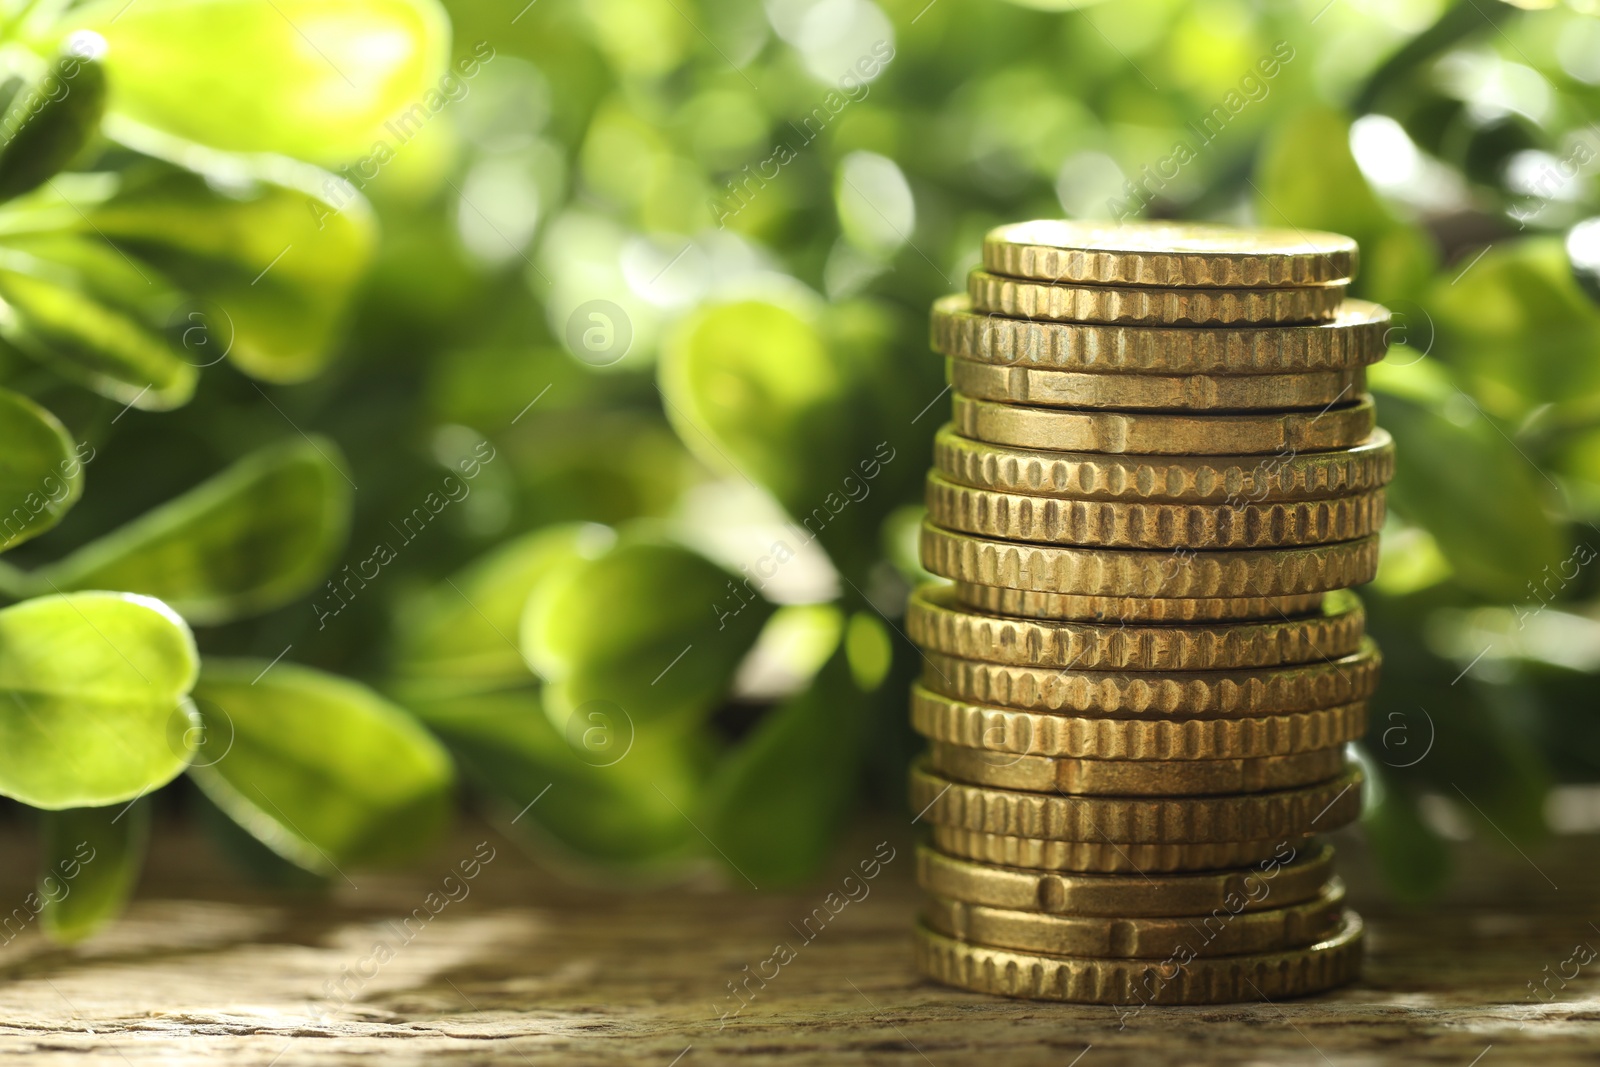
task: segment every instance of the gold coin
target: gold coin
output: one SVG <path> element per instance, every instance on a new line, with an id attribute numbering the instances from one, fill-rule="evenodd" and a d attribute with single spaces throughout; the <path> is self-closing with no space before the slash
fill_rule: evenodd
<path id="1" fill-rule="evenodd" d="M 1364 626 L 1364 609 L 1353 591 L 1340 590 L 1329 593 L 1317 613 L 1268 621 L 1199 626 L 1141 625 L 1033 620 L 976 612 L 961 605 L 953 587 L 927 584 L 916 589 L 909 598 L 905 619 L 906 635 L 922 649 L 946 655 L 1004 663 L 1064 669 L 1151 671 L 1219 670 L 1258 668 L 1344 657 L 1358 649 Z"/>
<path id="2" fill-rule="evenodd" d="M 1184 872 L 1238 873 L 1227 869 L 1264 864 L 1287 849 L 1308 847 L 1309 839 L 1296 837 L 1250 842 L 1225 842 L 1174 844 L 1126 844 L 1103 841 L 1079 842 L 1026 838 L 973 831 L 958 827 L 934 825 L 930 829 L 933 845 L 951 855 L 977 861 L 1043 871 L 1131 875 L 1142 879 L 1156 874 Z"/>
<path id="3" fill-rule="evenodd" d="M 1201 414 L 1080 411 L 1016 405 L 979 400 L 952 393 L 952 421 L 958 433 L 970 439 L 1000 445 L 1067 452 L 1150 455 L 1205 456 L 1270 455 L 1286 463 L 1302 453 L 1347 449 L 1370 438 L 1375 427 L 1374 407 L 1369 396 L 1314 412 L 1234 414 Z"/>
<path id="4" fill-rule="evenodd" d="M 1127 1006 L 1199 1004 L 1269 1000 L 1318 992 L 1352 981 L 1360 974 L 1363 928 L 1359 915 L 1347 910 L 1339 929 L 1329 938 L 1308 947 L 1270 953 L 1208 959 L 1177 958 L 1163 961 L 1113 960 L 1028 953 L 973 945 L 935 933 L 920 923 L 916 929 L 916 961 L 920 972 L 939 982 L 980 993 L 1034 999 Z"/>
<path id="5" fill-rule="evenodd" d="M 1006 366 L 1014 365 L 1063 370 L 1134 373 L 1261 374 L 1347 369 L 1379 362 L 1387 351 L 1390 310 L 1366 301 L 1345 299 L 1328 322 L 1315 324 L 1196 328 L 1055 322 L 1013 318 L 993 313 L 973 312 L 970 296 L 961 292 L 938 298 L 932 308 L 931 345 L 941 355 Z"/>
<path id="6" fill-rule="evenodd" d="M 1066 715 L 1121 717 L 1228 718 L 1309 710 L 1367 700 L 1376 687 L 1381 659 L 1374 641 L 1364 637 L 1357 651 L 1338 659 L 1256 669 L 1181 671 L 1099 671 L 1005 664 L 925 652 L 922 681 L 927 688 L 967 702 Z"/>
<path id="7" fill-rule="evenodd" d="M 1118 918 L 1199 916 L 1220 908 L 1248 912 L 1313 900 L 1332 875 L 1333 847 L 1321 842 L 1283 843 L 1265 860 L 1238 869 L 1159 876 L 1066 874 L 973 862 L 918 845 L 917 878 L 919 886 L 931 893 L 979 905 L 1025 912 Z"/>
<path id="8" fill-rule="evenodd" d="M 1042 592 L 1098 596 L 1169 598 L 1281 596 L 1321 592 L 1370 582 L 1377 568 L 1378 536 L 1324 545 L 1252 550 L 1189 550 L 1163 551 L 1034 545 L 973 537 L 924 522 L 921 532 L 921 564 L 931 573 L 960 582 Z"/>
<path id="9" fill-rule="evenodd" d="M 951 586 L 958 601 L 975 609 L 1019 617 L 1055 620 L 1179 623 L 1280 619 L 1313 613 L 1323 604 L 1324 593 L 1297 594 L 1293 596 L 1165 598 L 1094 596 L 1051 593 L 977 584 L 957 581 Z"/>
<path id="10" fill-rule="evenodd" d="M 1005 403 L 1088 409 L 1202 411 L 1234 411 L 1310 409 L 1321 408 L 1365 391 L 1366 379 L 1363 369 L 1237 376 L 1088 373 L 1001 366 L 952 358 L 947 361 L 947 379 L 955 391 L 974 398 Z"/>
<path id="11" fill-rule="evenodd" d="M 912 728 L 929 740 L 996 752 L 1050 757 L 1128 761 L 1224 760 L 1288 755 L 1329 748 L 1360 738 L 1366 731 L 1367 707 L 1364 703 L 1272 715 L 1221 719 L 1122 719 L 1068 716 L 970 704 L 914 684 L 911 693 Z"/>
<path id="12" fill-rule="evenodd" d="M 1330 451 L 1263 456 L 1134 456 L 1065 452 L 1013 447 L 967 439 L 948 424 L 935 435 L 935 468 L 951 482 L 981 489 L 1038 496 L 1061 495 L 1087 500 L 1242 505 L 1325 498 L 1370 492 L 1386 485 L 1393 477 L 1394 457 L 1391 437 L 1380 428 L 1358 445 Z"/>
<path id="13" fill-rule="evenodd" d="M 935 742 L 929 750 L 929 766 L 937 773 L 962 783 L 1021 791 L 1104 796 L 1196 796 L 1249 793 L 1288 789 L 1336 777 L 1345 767 L 1344 749 L 1336 747 L 1292 755 L 1222 760 L 1137 761 L 1061 758 L 1006 753 Z"/>
<path id="14" fill-rule="evenodd" d="M 1054 284 L 1003 277 L 975 269 L 968 277 L 968 291 L 974 310 L 1030 319 L 1133 325 L 1175 325 L 1199 327 L 1331 322 L 1345 296 L 1345 283 L 1296 288 L 1248 289 L 1167 289 Z"/>
<path id="15" fill-rule="evenodd" d="M 996 908 L 935 896 L 925 898 L 921 918 L 931 930 L 964 942 L 1021 951 L 1096 958 L 1165 960 L 1184 950 L 1195 959 L 1282 951 L 1314 944 L 1331 935 L 1341 924 L 1345 894 L 1343 883 L 1334 877 L 1311 900 L 1254 911 L 1221 907 L 1202 917 L 1098 917 L 1053 915 Z"/>
<path id="16" fill-rule="evenodd" d="M 1346 541 L 1373 534 L 1381 528 L 1385 511 L 1384 491 L 1305 501 L 1229 505 L 1099 501 L 1005 493 L 959 485 L 930 470 L 926 483 L 927 517 L 939 526 L 985 537 L 1046 543 L 1138 548 L 1260 548 Z"/>
<path id="17" fill-rule="evenodd" d="M 985 235 L 982 263 L 996 274 L 1047 281 L 1129 286 L 1247 288 L 1308 286 L 1350 281 L 1356 270 L 1357 246 L 1351 238 L 1331 233 L 1293 229 L 1245 228 L 1194 222 L 1152 221 L 1103 222 L 1056 219 L 1041 219 L 999 226 Z"/>
<path id="18" fill-rule="evenodd" d="M 1354 765 L 1337 778 L 1293 789 L 1245 795 L 1168 798 L 1128 798 L 1043 794 L 968 785 L 935 774 L 919 763 L 910 773 L 911 806 L 929 823 L 1009 836 L 1080 841 L 1167 844 L 1297 837 L 1346 825 L 1360 816 L 1362 772 Z"/>

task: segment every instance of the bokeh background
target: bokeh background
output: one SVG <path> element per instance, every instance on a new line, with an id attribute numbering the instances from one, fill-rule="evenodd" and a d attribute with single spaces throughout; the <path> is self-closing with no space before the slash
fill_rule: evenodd
<path id="1" fill-rule="evenodd" d="M 762 889 L 806 880 L 860 811 L 904 808 L 906 689 L 919 664 L 900 628 L 932 435 L 946 415 L 942 368 L 925 343 L 929 302 L 961 287 L 987 227 L 1042 216 L 1183 218 L 1335 230 L 1359 239 L 1364 263 L 1354 291 L 1395 311 L 1391 355 L 1370 381 L 1399 452 L 1380 574 L 1363 595 L 1387 664 L 1361 757 L 1372 777 L 1364 830 L 1394 893 L 1422 900 L 1449 880 L 1447 838 L 1480 835 L 1513 848 L 1600 826 L 1600 582 L 1600 221 L 1600 6 L 1491 0 L 1009 2 L 1002 0 L 340 0 L 136 0 L 81 7 L 13 2 L 0 53 L 16 69 L 0 188 L 15 144 L 67 145 L 0 213 L 3 386 L 57 414 L 86 458 L 76 507 L 52 502 L 0 575 L 17 608 L 44 612 L 73 590 L 110 589 L 159 597 L 187 621 L 203 665 L 187 709 L 193 664 L 172 652 L 167 703 L 143 708 L 142 777 L 103 771 L 79 749 L 23 746 L 31 770 L 0 768 L 0 792 L 41 809 L 46 871 L 80 838 L 111 848 L 52 927 L 74 937 L 110 917 L 134 880 L 148 813 L 204 821 L 226 853 L 270 884 L 314 887 L 366 862 L 403 862 L 469 806 L 573 876 L 653 881 L 708 867 Z M 89 72 L 56 102 L 41 72 L 84 26 L 99 34 L 84 69 L 104 73 L 104 101 L 81 115 Z M 35 658 L 67 678 L 94 639 L 79 628 Z M 0 656 L 0 687 L 31 694 L 28 671 Z"/>

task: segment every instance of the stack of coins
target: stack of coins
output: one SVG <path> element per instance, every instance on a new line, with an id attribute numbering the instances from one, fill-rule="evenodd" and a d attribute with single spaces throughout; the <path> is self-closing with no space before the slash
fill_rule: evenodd
<path id="1" fill-rule="evenodd" d="M 1254 1000 L 1314 992 L 1356 977 L 1363 929 L 1332 872 L 1332 849 L 1315 837 L 1358 817 L 1362 777 L 1344 747 L 1363 733 L 1380 662 L 1352 587 L 1373 577 L 1393 449 L 1365 392 L 1364 366 L 1383 358 L 1388 311 L 1344 295 L 1356 263 L 1355 243 L 1340 235 L 1173 224 L 1094 224 L 1049 220 L 1005 226 L 990 233 L 966 294 L 944 297 L 933 306 L 933 347 L 947 358 L 955 419 L 938 432 L 920 546 L 924 567 L 953 583 L 917 589 L 908 607 L 908 631 L 926 658 L 911 717 L 931 749 L 912 775 L 913 808 L 933 832 L 918 861 L 927 901 L 917 933 L 919 967 L 936 980 L 986 993 L 1131 1006 Z"/>

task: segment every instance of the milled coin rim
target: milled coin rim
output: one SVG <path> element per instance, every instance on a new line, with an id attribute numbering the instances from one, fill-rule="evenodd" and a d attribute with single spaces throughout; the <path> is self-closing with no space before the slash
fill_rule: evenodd
<path id="1" fill-rule="evenodd" d="M 1270 227 L 1250 228 L 1208 223 L 1133 220 L 1111 223 L 1090 220 L 1035 219 L 996 226 L 984 236 L 981 260 L 993 273 L 1042 281 L 1156 287 L 1288 287 L 1352 281 L 1359 262 L 1359 249 L 1353 238 L 1329 232 Z"/>
<path id="2" fill-rule="evenodd" d="M 1214 624 L 1257 621 L 1303 615 L 1317 611 L 1330 591 L 1286 596 L 1159 598 L 1054 593 L 953 581 L 951 585 L 960 601 L 976 610 L 1041 621 L 1105 622 L 1112 620 L 1154 624 Z"/>
<path id="3" fill-rule="evenodd" d="M 912 766 L 908 783 L 912 806 L 927 822 L 1022 838 L 1166 844 L 1285 838 L 1332 831 L 1359 818 L 1364 772 L 1353 763 L 1338 777 L 1306 786 L 1262 793 L 1190 797 L 1108 797 L 1038 793 L 959 783 L 929 770 L 924 759 Z"/>
<path id="4" fill-rule="evenodd" d="M 1285 462 L 1303 453 L 1340 451 L 1368 440 L 1376 428 L 1376 408 L 1369 393 L 1347 404 L 1329 405 L 1320 411 L 1215 413 L 1104 411 L 1041 407 L 975 399 L 951 390 L 951 421 L 961 436 L 973 441 L 1034 450 L 1145 456 L 1272 455 Z"/>
<path id="5" fill-rule="evenodd" d="M 1369 699 L 1376 688 L 1383 658 L 1374 639 L 1363 635 L 1356 650 L 1342 657 L 1269 667 L 1174 671 L 1132 671 L 1043 667 L 1002 663 L 924 651 L 921 681 L 926 688 L 966 703 L 1072 716 L 1126 718 L 1228 718 L 1255 717 L 1355 703 Z"/>
<path id="6" fill-rule="evenodd" d="M 1361 738 L 1367 729 L 1367 702 L 1303 711 L 1235 718 L 1170 718 L 1126 719 L 1064 715 L 983 705 L 948 697 L 914 681 L 911 687 L 912 728 L 927 739 L 997 752 L 1061 758 L 1156 761 L 1230 759 L 1294 754 L 1343 744 Z"/>
<path id="7" fill-rule="evenodd" d="M 1072 322 L 1011 316 L 974 310 L 969 294 L 962 292 L 937 298 L 931 307 L 930 346 L 940 355 L 999 365 L 1112 373 L 1198 373 L 1246 375 L 1363 367 L 1384 359 L 1393 314 L 1380 304 L 1347 297 L 1328 321 L 1316 323 L 1216 326 L 1201 331 L 1191 327 Z"/>
<path id="8" fill-rule="evenodd" d="M 1321 545 L 1215 551 L 1182 549 L 1175 551 L 1047 545 L 979 537 L 945 529 L 925 520 L 921 527 L 919 559 L 928 572 L 958 582 L 1048 593 L 1165 599 L 1206 598 L 1241 598 L 1318 593 L 1367 583 L 1377 573 L 1378 535 Z"/>
<path id="9" fill-rule="evenodd" d="M 1333 874 L 1334 848 L 1313 838 L 1292 850 L 1290 859 L 1279 860 L 1280 848 L 1267 860 L 1232 869 L 1158 874 L 1100 874 L 1023 868 L 968 859 L 922 843 L 916 849 L 917 883 L 921 889 L 954 899 L 998 908 L 1053 914 L 1110 917 L 1163 917 L 1204 914 L 1226 905 L 1230 895 L 1242 899 L 1242 911 L 1261 910 L 1271 902 L 1296 903 L 1313 898 Z M 1269 886 L 1259 899 L 1254 895 L 1258 884 Z"/>
<path id="10" fill-rule="evenodd" d="M 1174 844 L 1137 844 L 1100 841 L 1080 842 L 1026 838 L 973 831 L 951 826 L 930 825 L 932 844 L 951 856 L 1048 872 L 1079 874 L 1151 876 L 1159 874 L 1202 873 L 1236 869 L 1269 861 L 1283 846 L 1312 841 L 1307 836 L 1257 841 Z"/>
<path id="11" fill-rule="evenodd" d="M 1318 409 L 1338 402 L 1342 397 L 1366 392 L 1365 368 L 1317 370 L 1250 375 L 1089 373 L 1081 371 L 1002 366 L 954 357 L 946 359 L 946 380 L 953 389 L 971 398 L 1009 404 L 1095 410 L 1237 413 Z"/>
<path id="12" fill-rule="evenodd" d="M 1318 323 L 1332 321 L 1346 296 L 1347 282 L 1288 288 L 1168 288 L 1063 284 L 1006 277 L 975 268 L 969 273 L 967 291 L 975 311 L 1032 319 L 1110 324 L 1203 327 Z"/>
<path id="13" fill-rule="evenodd" d="M 1194 624 L 1139 624 L 1058 620 L 994 614 L 962 604 L 953 586 L 926 583 L 914 589 L 907 602 L 904 629 L 918 647 L 947 655 L 1019 665 L 1062 669 L 1144 671 L 1255 669 L 1339 658 L 1357 650 L 1364 631 L 1365 609 L 1359 597 L 1351 590 L 1330 591 L 1315 614 L 1264 620 Z"/>
<path id="14" fill-rule="evenodd" d="M 962 942 L 1018 951 L 1093 958 L 1166 960 L 1184 948 L 1205 959 L 1276 952 L 1308 947 L 1331 937 L 1340 926 L 1346 894 L 1343 882 L 1336 876 L 1329 879 L 1311 899 L 1259 909 L 1233 911 L 1222 905 L 1206 916 L 1177 916 L 1109 917 L 1065 915 L 1007 909 L 964 901 L 926 891 L 919 917 L 933 931 Z"/>
<path id="15" fill-rule="evenodd" d="M 996 444 L 962 436 L 953 423 L 946 423 L 934 434 L 934 470 L 956 485 L 1025 496 L 1058 496 L 1089 500 L 1238 506 L 1326 498 L 1384 488 L 1393 478 L 1394 448 L 1391 435 L 1377 427 L 1365 440 L 1344 448 L 1282 455 L 1152 455 L 1062 451 Z"/>
<path id="16" fill-rule="evenodd" d="M 976 992 L 1020 998 L 1129 1006 L 1249 1002 L 1320 992 L 1357 979 L 1362 965 L 1364 927 L 1358 914 L 1347 909 L 1341 928 L 1327 940 L 1304 948 L 1264 954 L 1178 961 L 1110 960 L 1020 952 L 973 945 L 940 935 L 918 922 L 914 931 L 918 971 L 935 981 Z"/>

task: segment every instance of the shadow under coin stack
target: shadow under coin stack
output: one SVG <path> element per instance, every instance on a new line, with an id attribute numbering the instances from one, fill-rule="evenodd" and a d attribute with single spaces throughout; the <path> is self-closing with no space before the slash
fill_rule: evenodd
<path id="1" fill-rule="evenodd" d="M 1365 392 L 1364 367 L 1384 356 L 1387 310 L 1343 295 L 1357 261 L 1354 242 L 1338 235 L 1189 225 L 1036 221 L 993 230 L 965 294 L 942 298 L 933 307 L 933 346 L 947 358 L 955 419 L 938 432 L 920 546 L 924 567 L 954 583 L 917 589 L 908 607 L 908 632 L 926 656 L 911 718 L 931 749 L 912 774 L 912 807 L 932 829 L 932 846 L 919 850 L 919 881 L 928 894 L 916 941 L 920 969 L 950 984 L 992 994 L 1132 1006 L 1259 1000 L 1310 993 L 1352 980 L 1360 970 L 1362 926 L 1332 871 L 1332 849 L 1312 836 L 1352 822 L 1360 812 L 1361 776 L 1343 748 L 1363 733 L 1380 660 L 1351 587 L 1373 577 L 1393 449 Z"/>

